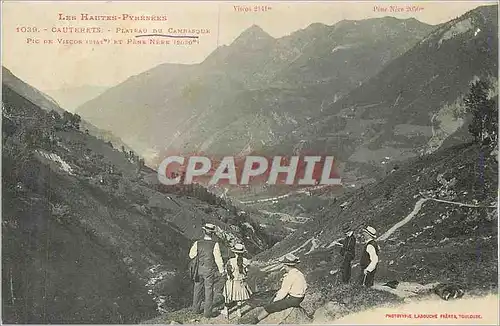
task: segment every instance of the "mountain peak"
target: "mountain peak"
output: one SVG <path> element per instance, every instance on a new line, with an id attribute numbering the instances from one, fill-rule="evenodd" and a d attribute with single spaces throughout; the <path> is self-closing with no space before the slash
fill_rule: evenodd
<path id="1" fill-rule="evenodd" d="M 269 36 L 261 27 L 255 24 L 253 24 L 253 25 L 246 29 L 242 34 L 248 33 L 255 34 L 261 34 Z"/>
<path id="2" fill-rule="evenodd" d="M 245 43 L 259 41 L 263 41 L 274 40 L 274 38 L 267 33 L 259 26 L 255 24 L 245 30 L 238 36 L 234 42 L 234 44 L 239 43 Z"/>

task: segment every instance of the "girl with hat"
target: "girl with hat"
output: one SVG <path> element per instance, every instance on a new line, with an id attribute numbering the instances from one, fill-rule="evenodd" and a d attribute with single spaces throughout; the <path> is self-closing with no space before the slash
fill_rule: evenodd
<path id="1" fill-rule="evenodd" d="M 250 261 L 242 256 L 245 252 L 244 245 L 237 243 L 232 249 L 236 256 L 230 259 L 226 264 L 227 278 L 224 291 L 226 303 L 223 314 L 228 315 L 228 305 L 233 302 L 237 302 L 237 309 L 238 317 L 241 317 L 241 307 L 243 302 L 249 299 L 252 292 L 246 280 L 247 278 L 248 268 Z"/>

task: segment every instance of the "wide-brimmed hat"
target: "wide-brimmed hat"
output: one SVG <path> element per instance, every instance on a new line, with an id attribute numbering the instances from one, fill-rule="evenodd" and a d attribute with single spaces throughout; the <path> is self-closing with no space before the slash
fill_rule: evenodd
<path id="1" fill-rule="evenodd" d="M 344 224 L 342 227 L 342 231 L 345 233 L 352 231 L 352 229 L 350 225 L 348 224 Z"/>
<path id="2" fill-rule="evenodd" d="M 294 266 L 300 263 L 300 259 L 294 255 L 292 254 L 288 254 L 284 256 L 281 261 L 284 265 L 290 266 Z"/>
<path id="3" fill-rule="evenodd" d="M 215 225 L 208 223 L 206 223 L 203 227 L 202 225 L 202 229 L 206 231 L 207 232 L 215 232 Z"/>
<path id="4" fill-rule="evenodd" d="M 368 235 L 372 237 L 373 238 L 375 238 L 377 234 L 375 229 L 373 228 L 374 227 L 368 226 L 364 229 L 363 228 L 363 233 Z"/>
<path id="5" fill-rule="evenodd" d="M 239 243 L 238 243 L 233 246 L 232 251 L 235 253 L 244 253 L 245 251 L 245 246 L 243 244 Z"/>

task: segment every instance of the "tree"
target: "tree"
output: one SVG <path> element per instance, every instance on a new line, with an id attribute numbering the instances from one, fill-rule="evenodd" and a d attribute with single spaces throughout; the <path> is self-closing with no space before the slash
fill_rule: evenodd
<path id="1" fill-rule="evenodd" d="M 79 129 L 79 125 L 81 121 L 81 117 L 77 114 L 72 114 L 69 112 L 65 111 L 63 114 L 62 121 L 64 127 L 70 129 L 74 129 L 78 130 Z"/>
<path id="2" fill-rule="evenodd" d="M 81 120 L 81 117 L 77 114 L 73 114 L 71 119 L 72 125 L 74 129 L 79 129 Z"/>
<path id="3" fill-rule="evenodd" d="M 46 137 L 45 136 L 44 132 L 39 128 L 29 128 L 31 129 L 26 129 L 24 133 L 24 138 L 23 140 L 29 149 L 33 149 L 42 146 Z"/>
<path id="4" fill-rule="evenodd" d="M 70 112 L 65 111 L 64 113 L 63 111 L 62 122 L 64 128 L 69 128 L 71 127 L 71 123 L 72 115 Z"/>
<path id="5" fill-rule="evenodd" d="M 475 142 L 484 143 L 486 142 L 493 143 L 497 140 L 498 110 L 496 97 L 489 99 L 488 94 L 490 86 L 487 82 L 479 80 L 472 84 L 469 92 L 464 101 L 467 112 L 472 115 L 472 120 L 468 127 L 468 130 L 474 138 Z"/>
<path id="6" fill-rule="evenodd" d="M 16 124 L 10 119 L 4 116 L 3 115 L 2 122 L 2 131 L 4 136 L 3 140 L 5 140 L 6 136 L 7 137 L 13 136 L 17 129 L 17 128 Z"/>
<path id="7" fill-rule="evenodd" d="M 136 167 L 136 173 L 139 174 L 142 169 L 144 165 L 144 159 L 140 158 L 142 159 L 137 159 L 136 162 L 137 166 Z"/>
<path id="8" fill-rule="evenodd" d="M 61 116 L 60 115 L 57 111 L 53 110 L 51 110 L 49 114 L 50 114 L 51 117 L 54 121 L 59 122 L 61 120 Z"/>

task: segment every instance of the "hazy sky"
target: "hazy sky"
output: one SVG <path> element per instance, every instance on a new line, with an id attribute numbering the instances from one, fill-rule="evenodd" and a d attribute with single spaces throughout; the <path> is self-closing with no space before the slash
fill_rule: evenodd
<path id="1" fill-rule="evenodd" d="M 265 3 L 235 2 L 89 2 L 3 2 L 2 19 L 2 63 L 19 77 L 37 88 L 44 90 L 85 85 L 111 86 L 162 63 L 199 63 L 219 45 L 229 44 L 244 30 L 254 24 L 259 25 L 273 37 L 281 37 L 316 22 L 332 25 L 343 19 L 357 20 L 376 17 L 393 16 L 399 18 L 414 18 L 430 24 L 438 24 L 454 18 L 478 6 L 495 2 L 382 2 L 271 2 Z M 198 45 L 90 45 L 86 44 L 70 45 L 58 45 L 56 39 L 134 39 L 135 34 L 116 34 L 116 28 L 148 28 L 148 34 L 155 28 L 162 28 L 165 35 L 169 27 L 182 28 L 209 29 L 211 33 L 200 36 Z M 80 21 L 81 13 L 96 15 L 166 15 L 169 20 L 152 22 L 140 21 Z M 100 27 L 106 32 L 102 34 L 64 34 L 51 32 L 52 27 Z M 375 11 L 375 6 L 389 9 L 390 5 L 401 7 L 409 5 L 424 8 L 415 13 L 400 13 Z M 266 5 L 272 8 L 265 12 L 239 12 L 234 10 L 234 5 L 245 6 Z M 59 20 L 59 13 L 78 16 L 78 20 L 68 21 Z M 22 32 L 15 29 L 23 27 L 36 27 L 42 31 L 36 33 Z M 42 44 L 27 44 L 28 37 L 38 37 Z M 43 39 L 53 39 L 55 44 L 43 44 Z"/>

